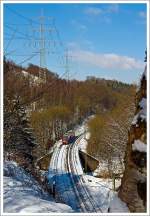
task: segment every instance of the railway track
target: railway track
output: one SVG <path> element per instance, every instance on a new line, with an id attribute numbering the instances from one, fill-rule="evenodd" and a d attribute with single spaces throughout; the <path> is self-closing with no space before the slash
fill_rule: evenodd
<path id="1" fill-rule="evenodd" d="M 75 210 L 77 211 L 75 212 L 80 212 L 80 205 L 78 201 L 78 196 L 76 196 L 74 189 L 73 191 L 73 186 L 71 181 L 70 174 L 68 170 L 67 163 L 67 158 L 68 146 L 62 146 L 61 159 L 62 162 L 60 167 L 59 168 L 61 169 L 60 180 L 60 182 L 61 180 L 64 187 L 63 188 L 62 194 L 63 192 L 63 199 L 64 203 L 68 204 L 70 206 Z"/>
<path id="2" fill-rule="evenodd" d="M 57 196 L 59 201 L 69 205 L 77 212 L 92 213 L 96 213 L 103 212 L 96 200 L 90 192 L 90 191 L 85 183 L 83 172 L 80 162 L 78 150 L 78 145 L 82 136 L 81 134 L 77 139 L 74 144 L 66 145 L 60 145 L 55 148 L 50 165 L 50 166 L 54 172 L 55 177 L 56 193 Z"/>
<path id="3" fill-rule="evenodd" d="M 50 162 L 50 167 L 54 173 L 55 174 L 56 174 L 57 168 L 57 163 L 60 151 L 62 147 L 62 145 L 60 145 L 60 146 L 55 148 Z"/>
<path id="4" fill-rule="evenodd" d="M 53 155 L 50 166 L 52 169 L 54 173 L 55 179 L 54 177 L 55 185 L 55 196 L 56 200 L 60 201 L 60 202 L 66 203 L 69 199 L 69 194 L 67 194 L 67 198 L 66 202 L 64 202 L 64 200 L 62 196 L 61 195 L 61 191 L 59 187 L 58 187 L 60 183 L 60 178 L 64 185 L 66 185 L 65 181 L 63 180 L 65 179 L 60 177 L 63 175 L 64 171 L 63 167 L 63 163 L 62 162 L 59 166 L 58 163 L 59 160 L 63 161 L 65 156 L 65 148 L 64 148 L 65 146 L 60 145 L 60 146 L 56 148 L 53 154 Z M 57 198 L 56 196 L 57 194 Z"/>
<path id="5" fill-rule="evenodd" d="M 68 148 L 68 160 L 69 170 L 71 174 L 71 178 L 73 183 L 73 185 L 76 189 L 78 191 L 78 195 L 82 201 L 82 206 L 81 204 L 82 211 L 87 212 L 91 212 L 95 213 L 100 212 L 102 213 L 102 211 L 98 204 L 96 202 L 88 189 L 85 185 L 84 182 L 85 182 L 82 174 L 81 173 L 77 173 L 79 172 L 77 166 L 79 166 L 79 157 L 77 161 L 77 158 L 78 150 L 76 149 L 79 142 L 82 137 L 83 136 L 80 136 L 73 145 L 69 145 Z M 81 167 L 80 169 L 82 169 Z"/>
<path id="6" fill-rule="evenodd" d="M 103 211 L 101 207 L 101 206 L 105 205 L 105 202 L 108 201 L 109 197 L 110 191 L 107 192 L 107 195 L 105 199 L 103 198 L 100 203 L 98 200 L 99 199 L 94 198 L 96 197 L 92 195 L 91 191 L 87 185 L 85 187 L 89 196 L 90 196 L 93 201 L 95 207 L 97 211 L 102 213 Z M 77 164 L 73 166 L 75 166 L 75 167 L 80 165 L 80 170 L 82 170 L 82 172 L 81 179 L 84 184 L 86 182 L 85 177 L 82 166 L 81 165 L 79 156 L 78 145 L 80 141 L 80 139 L 77 139 L 77 142 L 75 142 L 73 147 L 74 149 L 74 154 L 73 152 L 74 160 L 74 164 Z M 103 197 L 103 192 L 102 194 L 100 190 L 99 195 L 102 195 Z M 107 188 L 110 190 L 110 188 L 106 187 Z M 83 133 L 82 135 L 84 135 Z M 78 170 L 77 171 L 78 173 Z"/>
<path id="7" fill-rule="evenodd" d="M 81 207 L 80 205 L 79 198 L 74 189 L 71 178 L 70 179 L 70 174 L 68 170 L 67 162 L 67 158 L 68 146 L 62 145 L 61 145 L 55 149 L 53 155 L 50 165 L 55 174 L 56 192 L 56 197 L 55 197 L 57 201 L 67 204 L 73 208 L 76 212 L 80 212 Z M 58 164 L 58 160 L 62 162 Z M 59 185 L 61 184 L 59 183 L 63 184 L 63 187 Z M 74 198 L 73 196 L 74 194 Z"/>

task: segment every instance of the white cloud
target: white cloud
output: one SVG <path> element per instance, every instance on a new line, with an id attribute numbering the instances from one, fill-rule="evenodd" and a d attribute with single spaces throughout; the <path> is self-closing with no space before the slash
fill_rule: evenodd
<path id="1" fill-rule="evenodd" d="M 90 50 L 94 49 L 94 46 L 92 41 L 86 39 L 83 41 L 83 45 L 87 47 L 85 48 L 88 48 Z"/>
<path id="2" fill-rule="evenodd" d="M 110 24 L 112 20 L 111 19 L 110 17 L 106 16 L 104 17 L 103 18 L 104 22 L 108 24 Z"/>
<path id="3" fill-rule="evenodd" d="M 84 12 L 85 14 L 92 15 L 96 16 L 102 13 L 103 12 L 100 8 L 94 7 L 87 7 Z"/>
<path id="4" fill-rule="evenodd" d="M 97 18 L 99 16 L 101 17 L 101 21 L 107 24 L 110 24 L 111 22 L 111 15 L 114 14 L 118 13 L 119 11 L 119 5 L 115 3 L 113 4 L 109 4 L 105 7 L 100 8 L 98 7 L 86 7 L 84 11 L 83 10 L 84 14 L 91 16 L 89 17 Z"/>
<path id="5" fill-rule="evenodd" d="M 145 24 L 144 25 L 146 24 L 146 19 L 147 15 L 145 11 L 141 11 L 137 13 L 138 18 L 136 22 L 138 24 L 143 24 L 141 25 Z"/>
<path id="6" fill-rule="evenodd" d="M 67 47 L 70 49 L 77 50 L 81 47 L 80 46 L 77 42 L 73 41 L 71 41 L 67 43 Z"/>
<path id="7" fill-rule="evenodd" d="M 83 24 L 82 23 L 77 21 L 78 20 L 71 20 L 71 24 L 79 30 L 86 31 L 87 30 L 87 26 Z"/>
<path id="8" fill-rule="evenodd" d="M 89 51 L 78 49 L 80 50 L 75 50 L 72 52 L 74 56 L 75 60 L 86 63 L 86 64 L 95 66 L 100 68 L 111 69 L 120 69 L 124 70 L 137 69 L 143 69 L 144 65 L 144 63 L 143 62 L 132 57 L 118 55 L 113 53 L 102 54 L 100 53 L 96 53 Z"/>
<path id="9" fill-rule="evenodd" d="M 140 16 L 138 17 L 145 18 L 146 18 L 146 12 L 144 11 L 140 11 L 138 15 Z"/>
<path id="10" fill-rule="evenodd" d="M 87 26 L 83 24 L 79 24 L 81 25 L 78 25 L 79 29 L 84 31 L 87 30 Z"/>
<path id="11" fill-rule="evenodd" d="M 112 13 L 118 13 L 119 9 L 119 5 L 117 4 L 110 4 L 105 8 L 101 8 L 103 9 L 96 7 L 87 7 L 84 11 L 85 14 L 96 16 L 99 15 L 104 15 Z"/>
<path id="12" fill-rule="evenodd" d="M 84 50 L 84 47 L 89 50 L 93 50 L 94 49 L 94 45 L 93 42 L 85 38 L 85 39 L 79 42 L 80 41 L 76 42 L 78 41 L 71 41 L 67 43 L 67 47 L 71 50 L 77 51 L 81 49 L 81 46 Z"/>
<path id="13" fill-rule="evenodd" d="M 114 3 L 114 4 L 109 5 L 106 11 L 108 13 L 118 13 L 119 11 L 119 5 Z"/>

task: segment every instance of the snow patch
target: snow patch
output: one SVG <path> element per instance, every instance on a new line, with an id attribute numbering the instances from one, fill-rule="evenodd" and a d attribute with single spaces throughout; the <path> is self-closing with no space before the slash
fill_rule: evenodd
<path id="1" fill-rule="evenodd" d="M 146 121 L 147 119 L 147 99 L 145 98 L 141 98 L 143 99 L 139 102 L 139 106 L 141 109 L 135 116 L 132 122 L 132 125 L 136 125 L 139 119 L 143 120 L 141 121 Z M 142 76 L 141 79 L 142 81 L 143 77 L 145 77 L 146 80 L 147 78 L 147 65 L 146 65 Z M 140 87 L 141 88 L 139 84 L 139 90 L 137 91 L 140 91 Z"/>
<path id="2" fill-rule="evenodd" d="M 123 202 L 118 196 L 118 194 L 113 192 L 111 195 L 111 199 L 110 203 L 109 212 L 112 213 L 112 212 L 115 213 L 113 212 L 120 213 L 126 213 L 130 212 L 126 204 L 126 203 Z"/>
<path id="3" fill-rule="evenodd" d="M 83 138 L 82 138 L 79 143 L 79 145 L 78 145 L 80 150 L 84 152 L 88 152 L 86 150 L 88 144 L 87 140 L 86 140 Z"/>
<path id="4" fill-rule="evenodd" d="M 134 125 L 136 125 L 138 121 L 139 113 L 135 115 L 131 124 Z"/>
<path id="5" fill-rule="evenodd" d="M 134 143 L 132 145 L 132 150 L 135 151 L 143 152 L 147 152 L 147 145 L 140 140 L 134 140 Z"/>
<path id="6" fill-rule="evenodd" d="M 138 121 L 138 119 L 141 119 L 143 122 L 145 120 L 146 122 L 147 116 L 147 99 L 145 98 L 141 98 L 143 99 L 139 102 L 139 106 L 141 109 L 134 117 L 132 123 L 132 125 L 136 125 Z"/>
<path id="7" fill-rule="evenodd" d="M 90 139 L 90 134 L 88 130 L 88 121 L 93 118 L 94 118 L 94 115 L 92 115 L 90 116 L 86 119 L 84 120 L 83 124 L 76 127 L 75 130 L 75 135 L 78 136 L 82 134 L 84 134 L 82 139 L 80 141 L 79 145 L 79 149 L 84 152 L 87 152 L 86 148 L 87 150 L 88 141 L 86 140 Z"/>
<path id="8" fill-rule="evenodd" d="M 71 213 L 74 211 L 70 207 L 64 204 L 58 203 L 56 203 L 54 199 L 47 193 L 43 191 L 37 181 L 33 180 L 35 179 L 27 173 L 13 161 L 6 161 L 4 164 L 4 195 L 4 212 L 7 213 L 49 213 L 54 212 L 61 213 L 59 212 L 66 213 L 64 212 Z"/>
<path id="9" fill-rule="evenodd" d="M 147 108 L 146 104 L 147 102 L 146 98 L 142 98 L 142 99 L 139 104 L 139 105 L 142 110 L 141 109 L 140 114 L 144 116 L 145 119 L 146 117 L 147 112 Z"/>
<path id="10" fill-rule="evenodd" d="M 41 78 L 28 72 L 24 70 L 22 70 L 22 73 L 24 77 L 29 78 L 30 82 L 30 84 L 39 84 L 44 82 Z"/>

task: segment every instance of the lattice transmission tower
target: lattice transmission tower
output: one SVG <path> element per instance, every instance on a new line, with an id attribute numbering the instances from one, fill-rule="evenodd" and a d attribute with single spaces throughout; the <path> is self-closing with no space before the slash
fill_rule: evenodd
<path id="1" fill-rule="evenodd" d="M 38 45 L 39 47 L 38 51 L 35 51 L 39 53 L 40 61 L 39 74 L 39 78 L 45 82 L 46 82 L 46 70 L 47 64 L 46 59 L 46 55 L 50 53 L 51 52 L 50 47 L 52 43 L 55 44 L 55 41 L 49 38 L 51 38 L 51 35 L 54 30 L 55 32 L 55 28 L 50 27 L 50 24 L 45 23 L 46 20 L 53 20 L 53 18 L 51 17 L 44 16 L 44 14 L 43 10 L 41 10 L 41 14 L 39 18 L 38 17 L 39 23 L 39 27 L 35 28 L 34 26 L 33 30 L 36 34 L 37 31 L 39 34 L 37 38 L 34 38 L 33 36 L 33 43 L 36 45 L 34 46 Z M 49 33 L 49 37 L 48 36 Z"/>

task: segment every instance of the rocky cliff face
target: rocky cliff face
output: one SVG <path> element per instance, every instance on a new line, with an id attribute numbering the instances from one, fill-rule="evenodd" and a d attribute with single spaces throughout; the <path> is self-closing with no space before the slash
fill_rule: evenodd
<path id="1" fill-rule="evenodd" d="M 136 98 L 136 110 L 135 114 L 128 136 L 128 140 L 125 159 L 125 170 L 121 186 L 119 193 L 119 197 L 125 202 L 126 202 L 131 212 L 141 213 L 142 212 L 146 212 L 146 181 L 147 177 L 146 168 L 147 164 L 146 160 L 147 154 L 147 143 L 146 130 L 147 132 L 146 126 L 147 122 L 146 109 L 146 103 L 147 93 L 146 88 L 147 78 L 146 74 L 147 72 L 147 68 L 145 65 L 145 69 L 143 74 L 141 78 L 140 87 L 137 93 Z"/>

